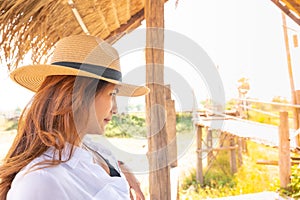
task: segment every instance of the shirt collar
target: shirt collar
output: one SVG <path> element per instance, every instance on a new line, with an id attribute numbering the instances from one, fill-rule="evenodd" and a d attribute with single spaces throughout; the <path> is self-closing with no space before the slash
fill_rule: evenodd
<path id="1" fill-rule="evenodd" d="M 82 148 L 77 146 L 73 146 L 73 150 L 71 158 L 69 160 L 71 149 L 72 149 L 72 145 L 68 143 L 66 143 L 64 148 L 62 152 L 61 159 L 62 161 L 66 161 L 65 163 L 71 167 L 71 168 L 75 168 L 79 162 L 85 162 L 92 163 L 93 161 L 93 157 L 90 152 Z M 56 160 L 60 159 L 59 158 L 59 151 L 53 147 L 51 147 L 43 154 Z"/>

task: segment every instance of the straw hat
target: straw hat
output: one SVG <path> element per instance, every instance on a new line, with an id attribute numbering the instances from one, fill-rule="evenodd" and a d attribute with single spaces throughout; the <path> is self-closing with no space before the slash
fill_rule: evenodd
<path id="1" fill-rule="evenodd" d="M 61 39 L 57 44 L 50 64 L 45 64 L 29 65 L 18 68 L 10 74 L 11 79 L 29 90 L 36 92 L 39 88 L 47 76 L 56 75 L 69 75 L 89 77 L 103 80 L 119 85 L 119 96 L 139 96 L 147 94 L 150 90 L 144 86 L 139 86 L 122 83 L 122 76 L 121 72 L 118 52 L 109 44 L 101 39 L 96 37 L 84 35 L 74 35 Z"/>

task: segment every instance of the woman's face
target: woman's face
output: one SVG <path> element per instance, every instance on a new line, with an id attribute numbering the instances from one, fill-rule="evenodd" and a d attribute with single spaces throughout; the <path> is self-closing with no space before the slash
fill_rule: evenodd
<path id="1" fill-rule="evenodd" d="M 109 84 L 95 97 L 95 101 L 91 104 L 90 109 L 89 116 L 86 133 L 93 134 L 103 134 L 105 129 L 105 126 L 111 121 L 112 117 L 112 115 L 117 113 L 116 95 L 117 91 L 116 86 L 115 84 Z"/>

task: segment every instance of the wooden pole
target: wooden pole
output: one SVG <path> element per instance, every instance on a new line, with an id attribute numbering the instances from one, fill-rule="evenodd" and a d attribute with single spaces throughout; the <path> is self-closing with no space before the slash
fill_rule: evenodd
<path id="1" fill-rule="evenodd" d="M 230 158 L 231 173 L 233 174 L 237 172 L 237 168 L 236 155 L 236 149 L 232 149 L 231 151 L 230 149 L 230 154 L 231 160 Z M 235 146 L 235 138 L 236 137 L 232 136 L 230 138 L 230 145 L 231 147 Z"/>
<path id="2" fill-rule="evenodd" d="M 239 137 L 238 138 L 238 165 L 239 167 L 242 166 L 243 162 L 242 151 L 243 153 L 243 138 Z"/>
<path id="3" fill-rule="evenodd" d="M 294 83 L 292 65 L 290 52 L 289 43 L 288 34 L 287 30 L 286 17 L 284 13 L 282 13 L 283 29 L 284 35 L 285 45 L 287 60 L 288 70 L 290 83 L 291 93 L 291 102 L 292 104 L 296 104 L 295 88 Z M 297 110 L 296 108 L 292 108 L 293 110 L 294 128 L 297 129 L 299 128 L 299 124 Z M 297 141 L 297 144 L 299 144 L 299 141 Z"/>
<path id="4" fill-rule="evenodd" d="M 247 142 L 245 138 L 244 137 L 242 141 L 243 147 L 243 151 L 244 153 L 248 153 Z"/>
<path id="5" fill-rule="evenodd" d="M 300 90 L 296 90 L 295 93 L 296 100 L 296 104 L 300 105 Z M 298 126 L 300 126 L 300 109 L 298 108 L 296 108 L 297 115 L 298 119 Z M 296 139 L 296 142 L 297 146 L 300 146 L 300 135 L 298 134 L 295 139 Z M 297 127 L 298 130 L 300 127 Z"/>
<path id="6" fill-rule="evenodd" d="M 207 156 L 207 164 L 208 166 L 213 159 L 213 149 L 212 151 L 213 146 L 212 133 L 212 129 L 209 129 L 208 127 L 207 132 L 207 139 L 206 137 L 207 141 L 206 142 L 208 151 Z"/>
<path id="7" fill-rule="evenodd" d="M 278 161 L 279 166 L 280 186 L 280 187 L 284 188 L 288 188 L 287 187 L 290 182 L 290 173 L 291 169 L 290 156 L 290 148 L 289 133 L 288 116 L 288 112 L 284 111 L 282 111 L 281 113 L 280 111 L 280 116 L 279 135 L 279 163 Z"/>
<path id="8" fill-rule="evenodd" d="M 147 133 L 148 135 L 148 146 L 149 176 L 149 191 L 151 200 L 157 200 L 164 199 L 169 200 L 171 197 L 170 174 L 168 163 L 167 138 L 166 125 L 166 119 L 164 87 L 164 30 L 163 32 L 164 24 L 164 0 L 157 0 L 153 1 L 149 0 L 145 0 L 145 16 L 147 29 L 146 34 L 146 82 L 151 91 L 146 97 L 146 119 L 148 127 Z"/>
<path id="9" fill-rule="evenodd" d="M 225 142 L 225 138 L 227 137 L 227 133 L 225 132 L 221 132 L 221 135 L 219 139 L 219 146 L 222 147 L 223 147 Z"/>
<path id="10" fill-rule="evenodd" d="M 200 182 L 200 185 L 203 185 L 204 182 L 203 177 L 203 171 L 202 154 L 202 129 L 203 127 L 199 125 L 197 125 L 197 156 L 197 160 L 196 175 L 196 179 L 199 184 Z"/>
<path id="11" fill-rule="evenodd" d="M 170 84 L 166 84 L 168 85 L 165 85 L 165 99 L 167 100 L 171 100 L 172 99 L 171 96 L 172 98 L 171 93 L 171 88 Z"/>
<path id="12" fill-rule="evenodd" d="M 167 119 L 166 125 L 167 129 L 168 149 L 168 163 L 170 167 L 176 167 L 177 165 L 177 149 L 176 130 L 176 118 L 175 101 L 171 99 L 171 92 L 170 85 L 166 85 L 165 90 L 166 103 Z"/>

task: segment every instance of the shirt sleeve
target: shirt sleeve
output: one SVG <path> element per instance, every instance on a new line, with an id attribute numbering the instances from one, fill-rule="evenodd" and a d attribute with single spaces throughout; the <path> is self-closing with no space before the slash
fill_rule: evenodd
<path id="1" fill-rule="evenodd" d="M 36 200 L 40 199 L 47 200 L 67 200 L 69 199 L 67 195 L 59 183 L 57 179 L 47 172 L 38 170 L 39 171 L 34 171 L 27 174 L 23 176 L 17 178 L 13 184 L 7 196 L 7 200 Z"/>

